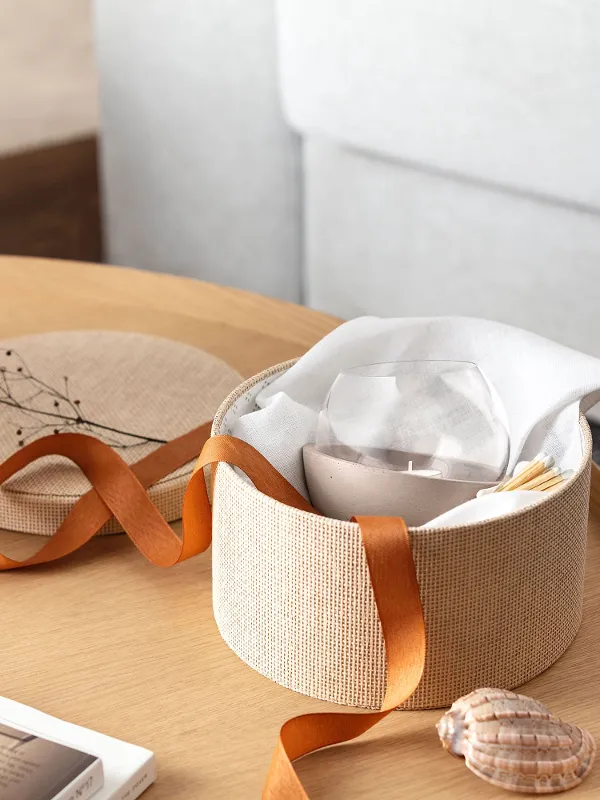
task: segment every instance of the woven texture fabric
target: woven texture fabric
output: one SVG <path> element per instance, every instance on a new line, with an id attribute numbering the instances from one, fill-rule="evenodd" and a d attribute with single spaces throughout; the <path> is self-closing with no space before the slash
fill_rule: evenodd
<path id="1" fill-rule="evenodd" d="M 138 461 L 159 446 L 160 441 L 169 441 L 212 417 L 223 397 L 239 383 L 240 375 L 222 361 L 199 349 L 162 338 L 130 333 L 92 331 L 50 333 L 1 341 L 0 346 L 0 460 L 4 460 L 24 443 L 56 431 L 82 432 L 95 436 L 113 447 L 128 464 Z M 50 456 L 28 467 L 0 488 L 0 528 L 49 535 L 55 532 L 80 496 L 89 490 L 90 484 L 77 467 L 65 459 Z M 161 480 L 149 489 L 148 495 L 168 522 L 180 518 L 184 492 L 194 464 L 189 464 Z M 113 518 L 100 533 L 120 532 L 121 528 Z"/>
<path id="2" fill-rule="evenodd" d="M 215 616 L 222 636 L 239 657 L 262 674 L 284 686 L 313 697 L 350 706 L 379 708 L 386 690 L 385 649 L 357 524 L 312 515 L 283 505 L 262 494 L 230 467 L 222 463 L 217 470 L 214 493 L 213 544 L 213 587 Z M 582 417 L 583 464 L 573 478 L 535 506 L 484 523 L 436 529 L 409 530 L 427 629 L 427 659 L 423 681 L 404 707 L 413 709 L 445 706 L 478 686 L 489 685 L 512 689 L 529 680 L 553 664 L 573 640 L 581 622 L 591 459 L 591 435 Z M 253 409 L 255 393 L 290 364 L 272 368 L 243 384 L 223 403 L 214 421 L 213 433 L 229 433 L 234 418 Z"/>

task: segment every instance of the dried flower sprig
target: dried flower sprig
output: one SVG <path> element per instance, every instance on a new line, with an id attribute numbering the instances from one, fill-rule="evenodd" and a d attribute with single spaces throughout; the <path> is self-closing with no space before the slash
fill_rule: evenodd
<path id="1" fill-rule="evenodd" d="M 114 448 L 123 449 L 139 446 L 150 443 L 162 444 L 167 443 L 165 439 L 142 435 L 117 428 L 87 418 L 82 407 L 81 399 L 71 398 L 69 377 L 63 376 L 64 389 L 60 390 L 52 386 L 33 374 L 20 354 L 12 348 L 0 353 L 0 405 L 16 410 L 28 420 L 32 420 L 32 424 L 15 423 L 15 432 L 18 446 L 22 447 L 29 441 L 46 433 L 59 434 L 68 431 L 92 434 Z"/>

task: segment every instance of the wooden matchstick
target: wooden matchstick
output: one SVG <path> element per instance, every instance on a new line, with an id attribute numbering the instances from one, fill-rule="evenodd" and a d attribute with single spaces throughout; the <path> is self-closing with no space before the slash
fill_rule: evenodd
<path id="1" fill-rule="evenodd" d="M 537 487 L 536 491 L 550 491 L 554 490 L 557 486 L 569 478 L 573 473 L 570 469 L 553 478 L 547 482 L 538 487 Z"/>
<path id="2" fill-rule="evenodd" d="M 526 468 L 507 482 L 499 486 L 495 491 L 511 491 L 519 488 L 523 485 L 543 474 L 548 468 L 553 466 L 554 462 L 553 457 L 540 453 Z"/>
<path id="3" fill-rule="evenodd" d="M 537 477 L 518 487 L 521 491 L 533 490 L 549 481 L 560 474 L 556 468 L 547 470 Z"/>

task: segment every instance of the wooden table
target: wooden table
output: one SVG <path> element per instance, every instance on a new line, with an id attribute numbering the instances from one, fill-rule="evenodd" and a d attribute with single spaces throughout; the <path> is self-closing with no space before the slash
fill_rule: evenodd
<path id="1" fill-rule="evenodd" d="M 0 574 L 0 602 L 4 613 L 0 693 L 71 721 L 150 748 L 158 757 L 159 781 L 145 796 L 149 800 L 258 799 L 281 722 L 294 714 L 328 709 L 332 706 L 285 690 L 244 665 L 220 638 L 212 615 L 209 553 L 166 571 L 149 565 L 124 536 L 100 537 L 67 561 L 33 570 Z M 175 277 L 99 266 L 52 261 L 0 258 L 0 337 L 57 329 L 108 328 L 149 332 L 198 345 L 226 360 L 245 375 L 300 354 L 338 324 L 332 317 L 251 294 Z M 311 799 L 370 798 L 381 800 L 504 798 L 511 796 L 482 782 L 442 751 L 433 728 L 439 711 L 395 713 L 358 741 L 315 754 L 298 764 L 298 771 Z M 600 741 L 600 527 L 594 520 L 591 525 L 585 619 L 575 643 L 555 666 L 523 688 L 569 720 L 589 728 Z M 39 538 L 2 532 L 0 547 L 21 558 L 39 547 Z M 570 795 L 574 798 L 600 798 L 600 763 L 587 781 Z"/>

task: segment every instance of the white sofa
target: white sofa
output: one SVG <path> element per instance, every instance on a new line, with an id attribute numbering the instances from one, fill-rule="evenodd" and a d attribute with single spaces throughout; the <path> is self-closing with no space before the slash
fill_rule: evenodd
<path id="1" fill-rule="evenodd" d="M 600 6 L 593 0 L 505 0 L 497 5 L 471 0 L 267 0 L 179 0 L 96 0 L 96 33 L 101 81 L 104 182 L 110 259 L 118 263 L 189 274 L 298 301 L 347 317 L 367 312 L 389 315 L 472 314 L 516 324 L 600 355 L 600 97 Z"/>

